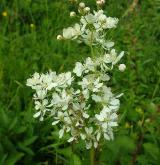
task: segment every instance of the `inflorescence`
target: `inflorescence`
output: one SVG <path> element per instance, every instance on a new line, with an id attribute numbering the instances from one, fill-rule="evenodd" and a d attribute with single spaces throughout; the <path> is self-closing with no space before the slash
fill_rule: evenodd
<path id="1" fill-rule="evenodd" d="M 122 94 L 117 95 L 113 94 L 111 88 L 107 85 L 111 78 L 110 73 L 124 55 L 123 51 L 118 54 L 114 48 L 114 42 L 106 39 L 106 31 L 116 27 L 118 22 L 117 18 L 108 17 L 105 15 L 103 10 L 94 11 L 91 14 L 90 8 L 86 7 L 84 3 L 80 3 L 79 8 L 80 22 L 75 24 L 73 27 L 63 28 L 63 34 L 57 36 L 57 40 L 76 40 L 79 42 L 83 42 L 91 47 L 91 57 L 86 58 L 83 62 L 76 62 L 74 70 L 59 74 L 51 71 L 45 74 L 34 73 L 32 77 L 27 80 L 27 86 L 29 86 L 36 91 L 33 97 L 35 104 L 36 113 L 34 115 L 35 118 L 39 118 L 42 122 L 46 116 L 50 116 L 53 120 L 52 125 L 57 125 L 59 129 L 59 138 L 62 138 L 65 134 L 68 138 L 68 142 L 75 142 L 84 141 L 88 150 L 93 146 L 96 148 L 102 139 L 111 140 L 114 138 L 113 133 L 113 128 L 118 126 L 118 118 L 117 111 L 119 110 L 120 104 L 119 98 Z M 119 64 L 119 71 L 124 71 L 126 67 L 124 64 Z M 98 5 L 105 2 L 104 0 L 97 0 Z M 73 11 L 70 14 L 71 17 L 78 15 Z M 99 49 L 99 54 L 94 54 L 94 49 Z"/>

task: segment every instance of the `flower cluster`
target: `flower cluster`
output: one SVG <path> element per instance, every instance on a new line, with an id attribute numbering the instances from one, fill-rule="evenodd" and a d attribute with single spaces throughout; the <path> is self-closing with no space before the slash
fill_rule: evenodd
<path id="1" fill-rule="evenodd" d="M 92 46 L 99 45 L 103 48 L 103 54 L 99 54 L 99 56 L 94 56 L 86 58 L 83 62 L 76 62 L 75 66 L 72 71 L 59 74 L 51 71 L 45 74 L 34 73 L 32 77 L 27 80 L 27 86 L 29 86 L 36 91 L 33 96 L 35 103 L 35 108 L 36 112 L 34 115 L 35 118 L 39 118 L 42 122 L 45 116 L 49 116 L 53 119 L 52 125 L 57 125 L 59 128 L 59 138 L 62 138 L 65 134 L 68 138 L 68 142 L 75 142 L 84 141 L 88 150 L 93 146 L 96 148 L 102 139 L 110 140 L 113 139 L 113 128 L 117 126 L 118 118 L 117 112 L 119 108 L 120 104 L 119 98 L 122 94 L 117 95 L 113 94 L 111 88 L 107 85 L 111 78 L 110 73 L 111 71 L 124 55 L 123 51 L 118 54 L 115 49 L 111 48 L 111 42 L 107 41 L 104 34 L 106 29 L 115 28 L 118 21 L 117 19 L 105 16 L 103 10 L 94 11 L 94 14 L 87 13 L 82 15 L 80 19 L 80 24 L 76 23 L 74 27 L 65 28 L 63 31 L 63 36 L 59 35 L 56 39 L 76 39 Z M 81 3 L 79 9 L 82 14 L 82 10 L 86 8 L 84 3 Z M 125 65 L 121 64 L 118 68 L 123 72 L 125 68 Z"/>
<path id="2" fill-rule="evenodd" d="M 66 39 L 70 39 L 74 40 L 77 39 L 79 43 L 80 42 L 84 42 L 88 45 L 90 46 L 92 45 L 97 46 L 101 46 L 106 50 L 114 46 L 114 42 L 105 39 L 106 30 L 113 29 L 111 28 L 116 28 L 116 26 L 118 22 L 118 18 L 107 17 L 104 13 L 104 11 L 103 10 L 93 11 L 93 13 L 90 12 L 90 8 L 89 7 L 85 7 L 85 5 L 84 3 L 80 3 L 79 12 L 81 13 L 80 22 L 81 23 L 77 23 L 72 27 L 64 28 L 63 30 L 63 34 L 60 38 L 60 34 L 58 39 L 62 39 L 62 38 Z M 75 16 L 76 14 L 76 13 L 72 11 L 70 14 L 70 16 Z"/>

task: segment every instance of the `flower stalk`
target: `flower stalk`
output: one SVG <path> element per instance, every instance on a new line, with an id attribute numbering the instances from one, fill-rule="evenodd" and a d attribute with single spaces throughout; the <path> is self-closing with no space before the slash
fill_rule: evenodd
<path id="1" fill-rule="evenodd" d="M 95 165 L 95 150 L 93 146 L 90 150 L 90 165 Z"/>

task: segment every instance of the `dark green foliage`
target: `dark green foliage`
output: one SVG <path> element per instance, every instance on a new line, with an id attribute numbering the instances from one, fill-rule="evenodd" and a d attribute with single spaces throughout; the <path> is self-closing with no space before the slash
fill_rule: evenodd
<path id="1" fill-rule="evenodd" d="M 0 97 L 0 165 L 51 165 L 55 164 L 60 165 L 64 164 L 77 165 L 87 165 L 89 161 L 89 152 L 83 148 L 84 144 L 73 144 L 71 148 L 66 142 L 58 139 L 58 129 L 54 129 L 49 123 L 49 119 L 42 123 L 32 118 L 34 110 L 33 104 L 31 99 L 32 91 L 25 86 L 26 79 L 35 72 L 46 72 L 50 69 L 60 72 L 70 70 L 74 65 L 75 61 L 80 61 L 89 55 L 89 50 L 85 45 L 72 42 L 57 41 L 55 36 L 61 32 L 62 28 L 67 27 L 76 20 L 69 18 L 69 11 L 76 8 L 67 1 L 53 0 L 2 0 L 0 3 Z M 160 61 L 160 0 L 140 0 L 133 10 L 130 9 L 133 0 L 106 0 L 105 12 L 110 16 L 118 17 L 120 20 L 118 28 L 108 35 L 116 42 L 116 48 L 119 50 L 124 50 L 126 54 L 122 61 L 127 65 L 126 71 L 120 74 L 117 70 L 113 74 L 112 85 L 116 92 L 122 91 L 124 95 L 121 99 L 121 108 L 119 112 L 120 120 L 120 125 L 115 132 L 115 141 L 102 143 L 102 149 L 96 151 L 95 159 L 95 164 L 99 165 L 103 165 L 107 164 L 112 165 L 117 164 L 126 165 L 130 164 L 143 165 L 158 165 L 160 161 Z M 92 7 L 95 8 L 95 1 L 91 0 L 84 1 Z M 3 16 L 3 12 L 7 12 L 7 17 Z"/>

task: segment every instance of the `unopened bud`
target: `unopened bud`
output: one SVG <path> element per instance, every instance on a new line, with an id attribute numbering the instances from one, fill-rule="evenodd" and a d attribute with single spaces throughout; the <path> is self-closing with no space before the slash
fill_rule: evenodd
<path id="1" fill-rule="evenodd" d="M 85 3 L 81 2 L 80 4 L 79 2 L 79 7 L 81 8 L 85 8 Z"/>
<path id="2" fill-rule="evenodd" d="M 72 17 L 76 16 L 76 14 L 73 10 L 71 13 L 70 11 L 70 17 Z"/>
<path id="3" fill-rule="evenodd" d="M 105 0 L 98 0 L 96 1 L 97 5 L 104 5 L 105 4 Z"/>
<path id="4" fill-rule="evenodd" d="M 62 35 L 57 35 L 57 40 L 62 40 L 63 39 Z"/>
<path id="5" fill-rule="evenodd" d="M 125 72 L 126 66 L 125 64 L 121 64 L 119 65 L 119 69 L 122 73 L 124 70 Z"/>
<path id="6" fill-rule="evenodd" d="M 90 12 L 90 8 L 89 7 L 85 7 L 84 10 L 86 13 Z"/>

